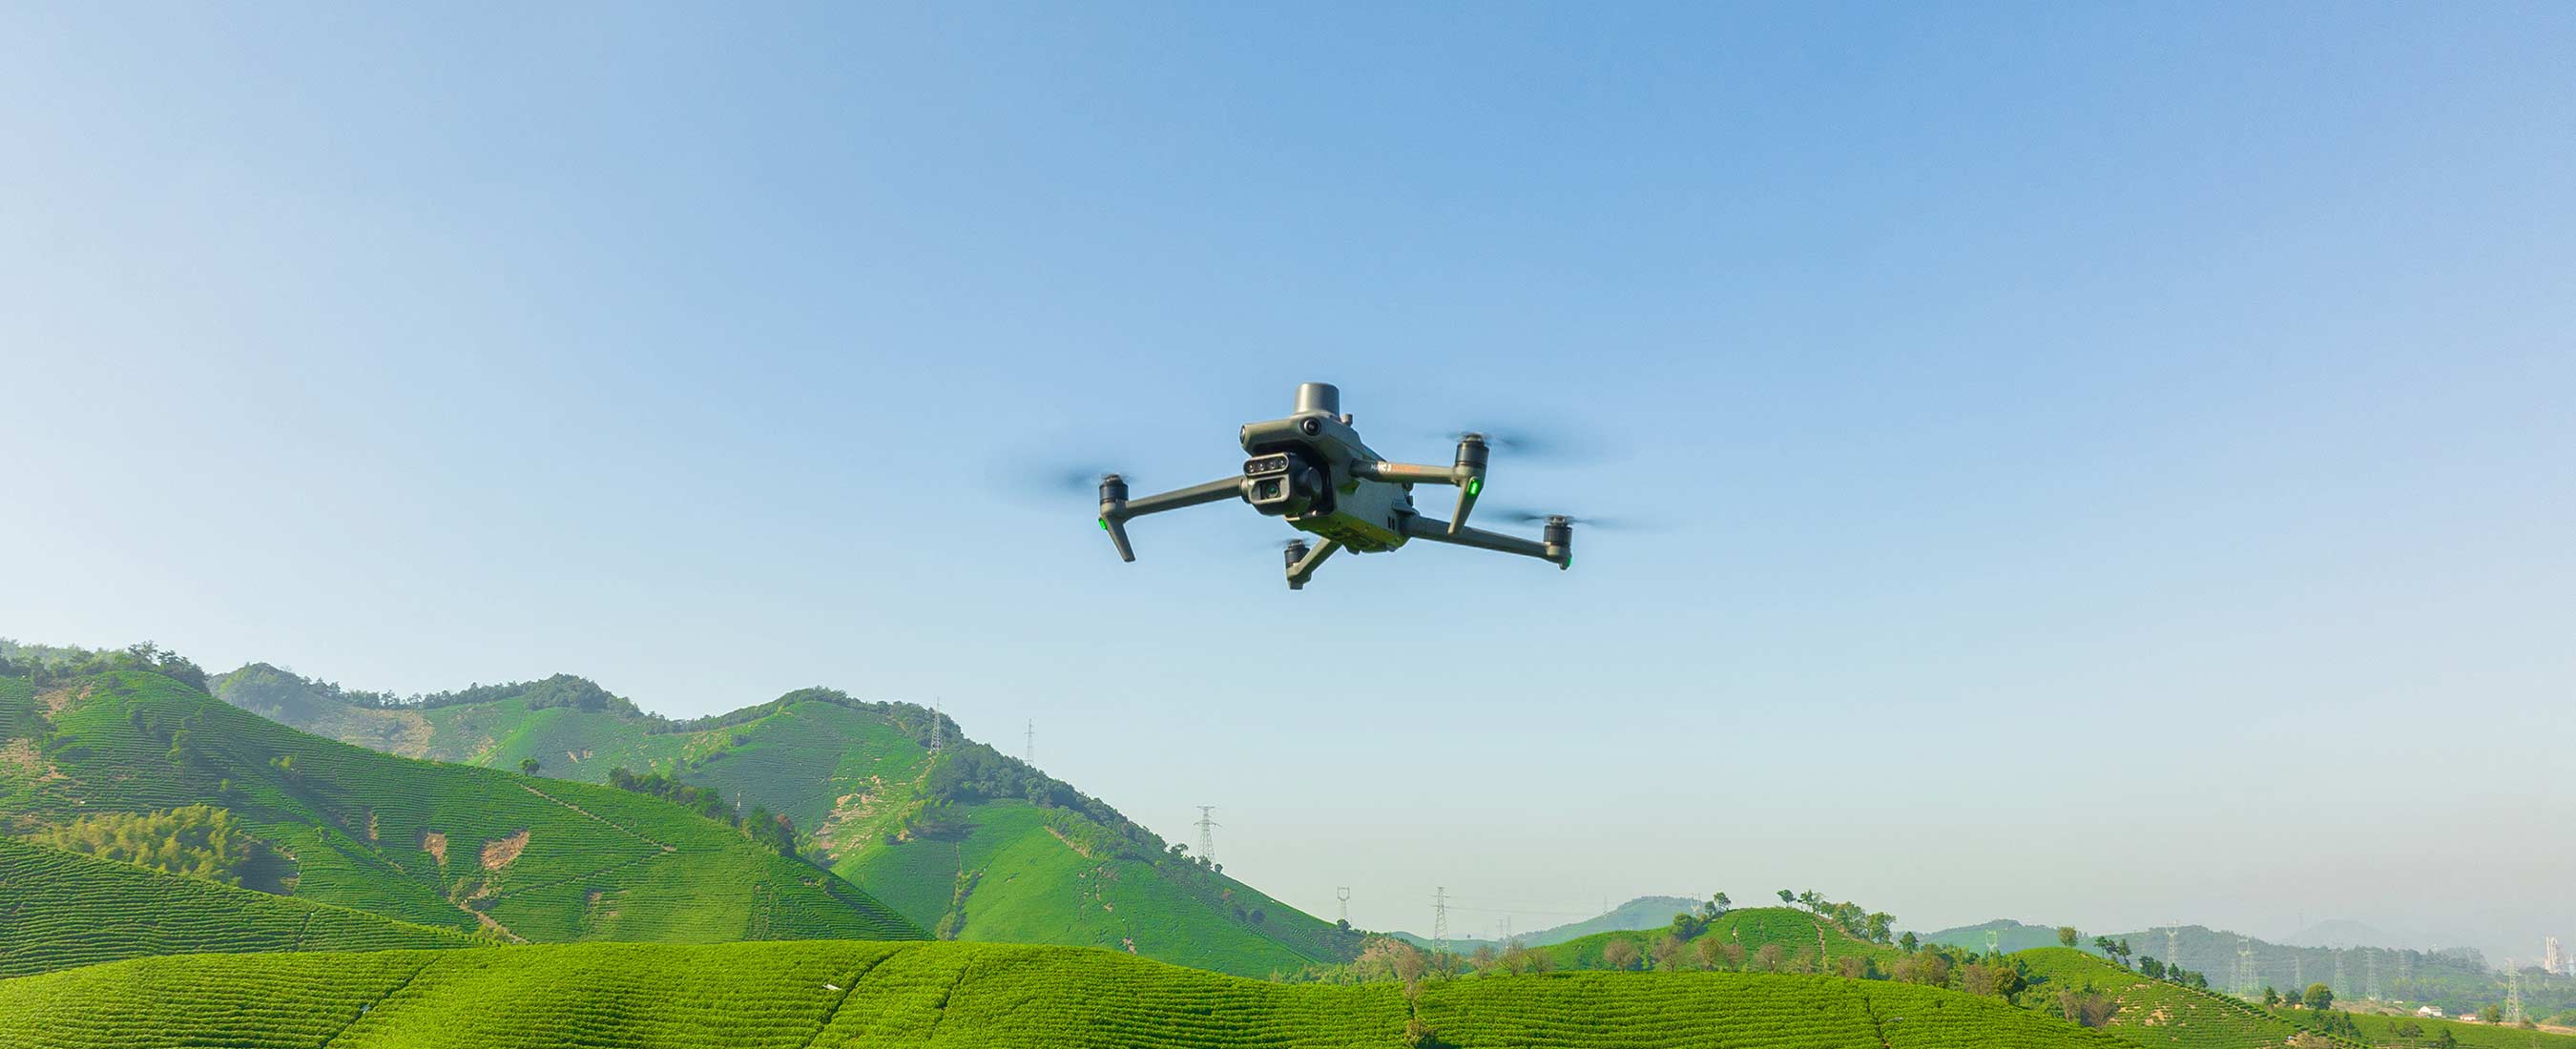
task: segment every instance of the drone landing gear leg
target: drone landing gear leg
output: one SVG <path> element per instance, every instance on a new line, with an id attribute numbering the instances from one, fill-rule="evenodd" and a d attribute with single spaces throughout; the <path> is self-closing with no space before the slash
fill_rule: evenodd
<path id="1" fill-rule="evenodd" d="M 1302 590 L 1318 566 L 1342 546 L 1337 540 L 1326 539 L 1312 548 L 1292 547 L 1289 551 L 1289 562 L 1286 569 L 1288 586 L 1292 590 Z"/>

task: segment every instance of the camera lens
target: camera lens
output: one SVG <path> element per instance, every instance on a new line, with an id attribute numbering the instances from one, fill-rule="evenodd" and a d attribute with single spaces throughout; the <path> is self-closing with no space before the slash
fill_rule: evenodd
<path id="1" fill-rule="evenodd" d="M 1319 420 L 1311 417 L 1301 421 L 1300 428 L 1303 433 L 1309 436 L 1319 435 L 1322 427 Z"/>

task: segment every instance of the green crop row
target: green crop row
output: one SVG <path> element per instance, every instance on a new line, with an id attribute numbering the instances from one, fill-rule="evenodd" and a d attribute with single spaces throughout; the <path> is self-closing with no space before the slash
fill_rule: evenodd
<path id="1" fill-rule="evenodd" d="M 1929 988 L 1808 976 L 1572 973 L 1432 982 L 1412 1001 L 1398 984 L 1273 984 L 1178 967 L 1095 949 L 972 944 L 811 942 L 713 945 L 587 944 L 349 955 L 245 955 L 144 959 L 0 982 L 0 1045 L 41 1044 L 69 1049 L 195 1045 L 381 1047 L 725 1047 L 1020 1046 L 1173 1049 L 1405 1046 L 1408 1022 L 1426 1025 L 1429 1043 L 1468 1049 L 1485 1046 L 1861 1049 L 2098 1049 L 2118 1045 L 2099 1034 L 1985 999 Z"/>
<path id="2" fill-rule="evenodd" d="M 365 913 L 290 899 L 0 838 L 0 978 L 149 955 L 224 952 L 334 951 L 474 946 L 478 941 L 455 932 L 400 922 Z"/>

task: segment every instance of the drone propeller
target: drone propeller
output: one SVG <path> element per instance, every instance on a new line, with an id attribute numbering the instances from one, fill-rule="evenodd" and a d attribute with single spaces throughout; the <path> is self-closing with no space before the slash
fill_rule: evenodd
<path id="1" fill-rule="evenodd" d="M 1019 482 L 1028 488 L 1067 494 L 1090 494 L 1095 492 L 1099 483 L 1107 477 L 1121 472 L 1110 468 L 1090 465 L 1063 464 L 1034 467 L 1024 472 Z"/>
<path id="2" fill-rule="evenodd" d="M 1541 461 L 1568 461 L 1581 458 L 1587 453 L 1583 442 L 1567 434 L 1563 428 L 1532 424 L 1447 432 L 1442 436 L 1454 443 L 1475 436 L 1497 451 L 1517 459 Z"/>
<path id="3" fill-rule="evenodd" d="M 1654 525 L 1631 517 L 1599 517 L 1544 513 L 1530 510 L 1513 508 L 1492 510 L 1488 512 L 1517 523 L 1532 524 L 1564 523 L 1571 525 L 1582 525 L 1588 528 L 1606 528 L 1614 530 L 1650 530 Z"/>

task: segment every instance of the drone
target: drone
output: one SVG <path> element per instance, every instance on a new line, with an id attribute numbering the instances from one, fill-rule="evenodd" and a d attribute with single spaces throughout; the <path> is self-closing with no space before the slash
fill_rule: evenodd
<path id="1" fill-rule="evenodd" d="M 1138 517 L 1236 498 L 1318 540 L 1310 545 L 1302 536 L 1284 546 L 1286 579 L 1290 590 L 1302 590 L 1319 566 L 1339 550 L 1370 553 L 1394 551 L 1417 539 L 1532 557 L 1569 569 L 1573 518 L 1565 515 L 1521 515 L 1543 523 L 1541 539 L 1535 540 L 1468 527 L 1467 522 L 1483 489 L 1491 443 L 1483 433 L 1458 434 L 1455 459 L 1448 467 L 1387 461 L 1362 442 L 1349 415 L 1341 413 L 1337 386 L 1304 382 L 1296 390 L 1293 412 L 1285 418 L 1244 425 L 1238 436 L 1247 458 L 1239 475 L 1130 500 L 1126 481 L 1115 472 L 1100 477 L 1098 521 L 1125 562 L 1136 560 L 1125 523 Z M 1446 522 L 1424 516 L 1414 505 L 1413 488 L 1419 484 L 1451 485 L 1460 489 L 1455 509 Z"/>

